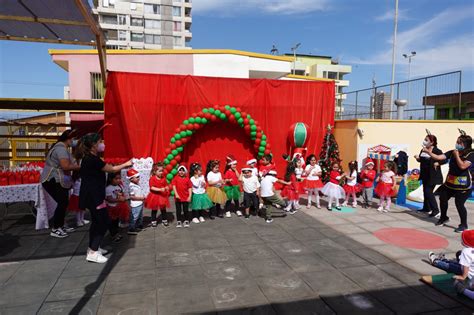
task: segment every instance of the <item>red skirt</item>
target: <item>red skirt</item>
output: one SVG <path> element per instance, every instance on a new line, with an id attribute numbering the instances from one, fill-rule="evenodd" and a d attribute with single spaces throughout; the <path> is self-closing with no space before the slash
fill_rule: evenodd
<path id="1" fill-rule="evenodd" d="M 164 208 L 170 208 L 169 197 L 163 195 L 150 192 L 147 197 L 145 201 L 145 207 L 152 210 L 156 210 Z"/>
<path id="2" fill-rule="evenodd" d="M 381 182 L 379 182 L 376 187 L 375 190 L 375 192 L 379 197 L 384 196 L 388 196 L 392 197 L 396 195 L 396 191 L 393 188 L 393 184 Z"/>
<path id="3" fill-rule="evenodd" d="M 320 179 L 316 180 L 310 180 L 306 179 L 304 182 L 305 184 L 305 188 L 308 189 L 320 189 L 324 186 L 321 180 Z"/>
<path id="4" fill-rule="evenodd" d="M 346 184 L 343 187 L 346 194 L 358 193 L 361 192 L 361 185 L 359 184 L 353 185 L 353 186 Z"/>
<path id="5" fill-rule="evenodd" d="M 300 194 L 304 194 L 306 193 L 305 188 L 306 183 L 305 185 L 306 180 L 302 180 L 304 181 L 298 181 L 297 184 L 297 192 Z"/>
<path id="6" fill-rule="evenodd" d="M 79 207 L 79 196 L 73 195 L 71 195 L 69 201 L 68 207 L 68 211 L 74 212 L 78 212 L 82 211 Z"/>
<path id="7" fill-rule="evenodd" d="M 288 185 L 286 185 L 281 192 L 281 196 L 287 198 L 287 199 L 292 201 L 297 200 L 299 200 L 299 196 L 298 192 Z"/>
<path id="8" fill-rule="evenodd" d="M 111 220 L 120 220 L 123 222 L 128 222 L 129 220 L 130 213 L 130 209 L 129 205 L 125 202 L 120 202 L 114 207 L 110 207 L 109 205 L 108 210 L 109 216 Z"/>

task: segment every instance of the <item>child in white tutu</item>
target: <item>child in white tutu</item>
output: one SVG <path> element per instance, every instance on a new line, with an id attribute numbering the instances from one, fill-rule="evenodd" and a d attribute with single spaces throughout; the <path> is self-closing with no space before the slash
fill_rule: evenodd
<path id="1" fill-rule="evenodd" d="M 345 199 L 345 192 L 343 188 L 339 184 L 340 180 L 345 176 L 341 171 L 340 166 L 338 162 L 333 162 L 331 165 L 331 170 L 329 175 L 330 179 L 324 186 L 321 190 L 323 194 L 329 197 L 327 209 L 330 211 L 332 210 L 332 202 L 335 201 L 336 207 L 334 207 L 338 210 L 342 210 L 339 203 L 339 199 Z"/>

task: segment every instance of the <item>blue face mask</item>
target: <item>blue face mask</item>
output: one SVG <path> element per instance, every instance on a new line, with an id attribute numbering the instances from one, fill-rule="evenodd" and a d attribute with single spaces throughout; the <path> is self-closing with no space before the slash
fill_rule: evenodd
<path id="1" fill-rule="evenodd" d="M 461 144 L 456 143 L 455 148 L 456 150 L 460 151 L 464 150 L 464 146 Z"/>
<path id="2" fill-rule="evenodd" d="M 71 148 L 72 146 L 73 148 L 77 146 L 78 144 L 78 140 L 77 139 L 73 139 L 71 144 Z"/>

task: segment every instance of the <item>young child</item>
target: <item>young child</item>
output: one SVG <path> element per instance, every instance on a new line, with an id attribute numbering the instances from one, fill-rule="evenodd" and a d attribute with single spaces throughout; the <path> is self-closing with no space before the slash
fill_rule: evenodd
<path id="1" fill-rule="evenodd" d="M 253 207 L 254 215 L 258 215 L 257 214 L 259 207 L 260 183 L 257 176 L 253 173 L 252 168 L 243 168 L 240 175 L 239 179 L 242 183 L 244 194 L 245 218 L 249 220 L 250 213 L 250 209 Z"/>
<path id="2" fill-rule="evenodd" d="M 73 176 L 74 182 L 71 193 L 68 206 L 68 211 L 75 212 L 76 214 L 76 224 L 79 228 L 85 225 L 90 223 L 91 222 L 85 219 L 84 220 L 85 210 L 81 210 L 79 207 L 79 196 L 80 192 L 81 180 L 79 176 L 74 171 Z"/>
<path id="3" fill-rule="evenodd" d="M 258 177 L 258 170 L 256 166 L 257 164 L 257 159 L 251 157 L 246 163 L 249 169 L 250 167 L 252 174 L 253 175 L 254 175 Z"/>
<path id="4" fill-rule="evenodd" d="M 333 162 L 331 165 L 331 170 L 329 176 L 329 182 L 327 182 L 321 190 L 323 194 L 329 197 L 327 209 L 330 211 L 332 210 L 332 204 L 333 200 L 335 201 L 337 210 L 342 210 L 339 203 L 339 199 L 345 198 L 345 193 L 343 188 L 339 184 L 340 181 L 345 175 L 341 173 L 340 166 L 338 162 Z"/>
<path id="5" fill-rule="evenodd" d="M 287 207 L 287 203 L 277 195 L 275 194 L 274 187 L 274 183 L 278 182 L 282 184 L 289 185 L 290 183 L 279 179 L 276 177 L 277 173 L 275 170 L 271 170 L 264 175 L 260 183 L 261 187 L 260 190 L 260 194 L 263 201 L 266 206 L 266 223 L 273 223 L 271 206 L 274 204 L 283 207 Z M 293 214 L 296 213 L 292 210 L 288 213 Z M 283 216 L 287 216 L 285 212 Z"/>
<path id="6" fill-rule="evenodd" d="M 288 163 L 285 176 L 285 181 L 290 183 L 287 185 L 285 185 L 281 192 L 281 196 L 287 198 L 289 202 L 288 206 L 284 210 L 288 212 L 292 210 L 295 214 L 297 207 L 297 202 L 299 199 L 298 184 L 295 171 L 296 167 L 297 159 L 293 159 L 292 161 Z"/>
<path id="7" fill-rule="evenodd" d="M 188 228 L 190 220 L 190 214 L 188 210 L 191 199 L 192 191 L 192 184 L 190 180 L 187 176 L 187 168 L 183 165 L 178 166 L 178 173 L 172 181 L 172 185 L 174 193 L 176 209 L 177 223 L 176 227 L 179 228 L 183 227 Z"/>
<path id="8" fill-rule="evenodd" d="M 224 190 L 227 196 L 227 200 L 225 205 L 226 217 L 231 217 L 232 202 L 234 203 L 235 211 L 238 217 L 243 215 L 239 208 L 240 191 L 239 180 L 239 173 L 236 167 L 237 162 L 233 156 L 230 155 L 226 157 L 227 163 L 225 169 L 224 177 L 225 183 Z"/>
<path id="9" fill-rule="evenodd" d="M 191 209 L 193 210 L 194 216 L 192 222 L 197 224 L 201 222 L 205 222 L 203 215 L 203 211 L 211 208 L 213 205 L 206 192 L 206 182 L 202 173 L 202 169 L 201 165 L 197 163 L 193 163 L 190 167 L 190 179 L 192 184 L 192 188 Z"/>
<path id="10" fill-rule="evenodd" d="M 115 242 L 119 242 L 122 238 L 122 236 L 119 232 L 119 222 L 128 222 L 129 217 L 130 213 L 130 209 L 127 202 L 123 192 L 123 188 L 120 173 L 110 173 L 107 178 L 106 195 L 106 203 L 108 210 L 109 217 L 111 221 L 110 224 L 109 229 L 111 236 Z"/>
<path id="11" fill-rule="evenodd" d="M 461 235 L 462 242 L 460 243 L 465 247 L 457 253 L 457 260 L 449 260 L 445 258 L 444 254 L 437 255 L 431 251 L 429 254 L 429 259 L 432 265 L 455 275 L 453 278 L 455 279 L 454 285 L 458 294 L 466 296 L 471 299 L 474 299 L 474 230 L 464 230 Z"/>
<path id="12" fill-rule="evenodd" d="M 362 181 L 362 187 L 363 207 L 365 208 L 369 208 L 372 204 L 373 190 L 374 192 L 373 183 L 376 176 L 376 173 L 374 169 L 374 162 L 369 157 L 366 161 L 364 170 L 361 172 L 360 177 Z"/>
<path id="13" fill-rule="evenodd" d="M 384 164 L 384 169 L 379 177 L 376 179 L 377 185 L 375 189 L 375 193 L 379 196 L 380 200 L 379 206 L 377 210 L 380 212 L 386 212 L 390 211 L 391 202 L 391 198 L 394 194 L 395 190 L 394 189 L 396 184 L 395 177 L 396 167 L 394 162 L 389 161 Z M 386 204 L 384 208 L 384 200 L 386 200 Z"/>
<path id="14" fill-rule="evenodd" d="M 143 226 L 143 205 L 146 198 L 145 194 L 143 190 L 139 184 L 140 178 L 140 173 L 132 168 L 127 171 L 127 177 L 130 182 L 129 186 L 130 204 L 131 209 L 130 214 L 129 226 L 128 235 L 136 235 L 142 230 Z"/>
<path id="15" fill-rule="evenodd" d="M 214 204 L 210 211 L 210 219 L 214 219 L 215 216 L 220 216 L 218 217 L 223 218 L 222 208 L 225 204 L 227 200 L 227 196 L 223 189 L 224 183 L 221 173 L 219 170 L 220 164 L 219 160 L 211 160 L 207 163 L 206 172 L 207 183 L 208 185 L 206 191 L 210 199 Z"/>
<path id="16" fill-rule="evenodd" d="M 169 225 L 167 218 L 167 209 L 170 205 L 169 203 L 170 189 L 165 177 L 164 176 L 164 164 L 160 162 L 154 164 L 151 171 L 151 175 L 149 181 L 150 192 L 147 197 L 145 201 L 145 206 L 151 210 L 151 226 L 156 228 L 157 224 L 157 214 L 159 208 L 161 215 L 162 225 L 167 228 Z"/>
<path id="17" fill-rule="evenodd" d="M 276 167 L 272 160 L 272 155 L 270 154 L 264 154 L 260 161 L 259 173 L 259 177 L 262 178 L 270 171 L 272 170 L 276 170 Z"/>
<path id="18" fill-rule="evenodd" d="M 303 178 L 304 168 L 303 169 L 304 164 L 304 160 L 302 156 L 298 154 L 295 158 L 296 159 L 295 172 L 296 179 L 297 185 L 296 184 L 298 194 L 303 194 L 305 193 L 304 184 L 305 179 Z M 295 203 L 295 209 L 300 209 L 301 207 L 299 203 L 299 198 Z"/>
<path id="19" fill-rule="evenodd" d="M 307 209 L 311 208 L 311 199 L 314 194 L 316 202 L 316 207 L 321 210 L 319 194 L 320 189 L 324 186 L 320 178 L 322 174 L 321 168 L 317 162 L 316 155 L 312 154 L 307 157 L 307 164 L 304 171 L 303 176 L 307 176 L 304 182 L 305 189 L 308 195 L 308 200 Z"/>
<path id="20" fill-rule="evenodd" d="M 344 190 L 346 195 L 345 200 L 343 203 L 343 206 L 347 206 L 349 201 L 349 199 L 352 195 L 353 204 L 352 202 L 352 207 L 355 208 L 357 207 L 357 199 L 356 195 L 359 191 L 359 186 L 357 182 L 358 172 L 357 173 L 358 168 L 358 164 L 357 161 L 352 161 L 348 163 L 349 170 L 349 174 L 346 174 L 346 183 L 344 186 Z"/>

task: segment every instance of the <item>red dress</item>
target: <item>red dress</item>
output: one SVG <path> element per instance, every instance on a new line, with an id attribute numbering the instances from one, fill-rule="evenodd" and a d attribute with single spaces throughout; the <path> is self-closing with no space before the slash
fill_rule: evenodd
<path id="1" fill-rule="evenodd" d="M 281 192 L 281 196 L 286 198 L 291 201 L 298 200 L 299 200 L 298 185 L 297 179 L 295 174 L 292 174 L 290 178 L 290 185 L 285 185 L 282 191 Z"/>
<path id="2" fill-rule="evenodd" d="M 156 176 L 152 176 L 149 181 L 150 191 L 145 201 L 145 207 L 154 210 L 170 207 L 169 198 L 170 194 L 170 190 L 166 191 L 162 191 L 158 192 L 152 191 L 152 187 L 158 188 L 162 188 L 169 187 L 168 183 L 164 177 L 160 178 Z"/>
<path id="3" fill-rule="evenodd" d="M 375 189 L 375 193 L 380 197 L 392 197 L 396 195 L 396 191 L 393 188 L 393 183 L 391 179 L 391 177 L 395 175 L 392 171 L 388 171 L 390 172 L 382 172 L 378 183 Z"/>

